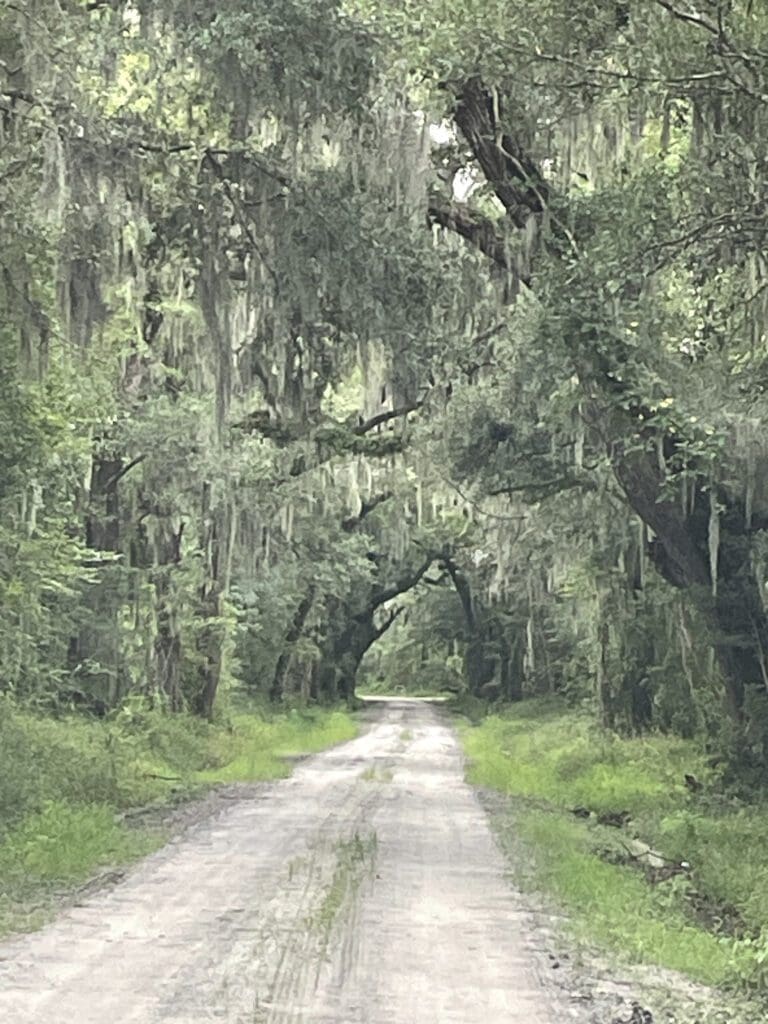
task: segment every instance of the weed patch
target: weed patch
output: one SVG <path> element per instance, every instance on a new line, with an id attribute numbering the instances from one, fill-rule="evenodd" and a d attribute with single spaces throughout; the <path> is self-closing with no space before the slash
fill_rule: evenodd
<path id="1" fill-rule="evenodd" d="M 393 778 L 393 773 L 391 769 L 384 769 L 371 766 L 363 771 L 360 775 L 361 780 L 369 782 L 390 783 Z"/>
<path id="2" fill-rule="evenodd" d="M 117 822 L 112 808 L 103 804 L 79 805 L 50 801 L 40 812 L 27 816 L 19 826 L 10 832 L 0 850 L 0 877 L 14 885 L 18 892 L 33 891 L 41 884 L 83 882 L 95 867 L 129 861 L 148 852 L 158 844 L 156 838 L 131 829 Z"/>
<path id="3" fill-rule="evenodd" d="M 356 723 L 347 712 L 337 711 L 309 710 L 301 711 L 294 709 L 284 714 L 268 717 L 241 713 L 233 716 L 229 731 L 220 730 L 212 737 L 210 748 L 213 765 L 195 774 L 198 781 L 208 783 L 256 781 L 284 777 L 291 773 L 289 759 L 296 755 L 316 752 L 353 738 L 357 732 Z"/>
<path id="4" fill-rule="evenodd" d="M 122 822 L 122 811 L 179 800 L 218 783 L 271 779 L 290 774 L 289 757 L 320 750 L 353 737 L 358 727 L 347 712 L 317 709 L 271 713 L 243 710 L 214 725 L 183 715 L 172 716 L 130 705 L 106 721 L 71 715 L 56 718 L 37 716 L 6 701 L 0 701 L 0 934 L 40 924 L 65 892 L 76 887 L 101 868 L 126 864 L 160 846 L 165 836 L 156 829 L 130 827 Z"/>
<path id="5" fill-rule="evenodd" d="M 333 875 L 324 892 L 318 907 L 309 924 L 320 933 L 322 952 L 326 951 L 335 925 L 355 899 L 365 879 L 374 873 L 378 842 L 375 831 L 362 838 L 356 831 L 350 838 L 340 840 L 336 843 Z"/>
<path id="6" fill-rule="evenodd" d="M 513 828 L 532 854 L 528 882 L 552 893 L 569 911 L 575 929 L 584 937 L 623 953 L 634 961 L 675 969 L 699 981 L 768 991 L 768 930 L 768 807 L 745 805 L 725 797 L 717 775 L 695 742 L 664 736 L 622 739 L 598 729 L 590 721 L 555 703 L 528 702 L 460 727 L 469 762 L 468 777 L 474 783 L 516 797 Z M 660 852 L 673 865 L 685 864 L 685 871 L 643 870 L 643 862 L 630 854 L 637 840 Z M 607 828 L 601 821 L 624 824 L 623 828 Z M 686 774 L 697 781 L 693 792 Z"/>

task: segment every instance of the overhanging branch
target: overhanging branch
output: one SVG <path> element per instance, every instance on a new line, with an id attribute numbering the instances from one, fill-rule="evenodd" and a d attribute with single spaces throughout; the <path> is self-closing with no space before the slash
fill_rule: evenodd
<path id="1" fill-rule="evenodd" d="M 548 205 L 548 186 L 536 164 L 526 152 L 519 139 L 502 129 L 497 94 L 486 87 L 480 78 L 472 77 L 465 82 L 459 93 L 454 115 L 456 123 L 513 224 L 523 229 L 532 215 L 541 213 Z"/>
<path id="2" fill-rule="evenodd" d="M 122 478 L 134 468 L 146 460 L 146 454 L 141 454 L 120 469 L 108 479 L 104 486 L 104 490 L 108 490 L 115 486 Z"/>
<path id="3" fill-rule="evenodd" d="M 397 606 L 389 613 L 385 621 L 379 626 L 374 629 L 374 640 L 378 640 L 393 624 L 396 620 L 405 610 L 405 606 Z"/>
<path id="4" fill-rule="evenodd" d="M 508 495 L 529 492 L 533 494 L 542 492 L 559 493 L 566 490 L 577 488 L 590 491 L 597 490 L 597 484 L 591 479 L 578 479 L 571 477 L 563 477 L 537 482 L 529 482 L 517 485 L 512 485 L 491 489 L 487 493 L 492 496 Z"/>
<path id="5" fill-rule="evenodd" d="M 380 505 L 388 500 L 393 496 L 393 492 L 388 491 L 374 496 L 367 501 L 363 501 L 360 511 L 357 515 L 346 519 L 342 523 L 342 529 L 346 532 L 351 533 Z"/>
<path id="6" fill-rule="evenodd" d="M 681 10 L 668 0 L 656 0 L 657 4 L 666 10 L 678 20 L 691 24 L 706 31 L 720 38 L 721 32 L 717 25 L 697 12 Z"/>
<path id="7" fill-rule="evenodd" d="M 392 584 L 380 590 L 373 595 L 369 606 L 374 610 L 401 594 L 410 590 L 417 584 L 428 570 L 434 560 L 431 553 L 424 562 L 416 569 L 405 574 Z"/>
<path id="8" fill-rule="evenodd" d="M 467 627 L 471 635 L 475 632 L 477 623 L 471 589 L 469 582 L 452 558 L 445 556 L 440 561 L 449 574 L 461 603 Z"/>
<path id="9" fill-rule="evenodd" d="M 359 424 L 354 428 L 353 433 L 358 436 L 362 436 L 379 426 L 396 418 L 406 416 L 410 413 L 418 410 L 423 407 L 423 402 L 419 401 L 405 406 L 380 413 Z"/>
<path id="10" fill-rule="evenodd" d="M 452 203 L 435 196 L 430 199 L 428 210 L 428 220 L 458 234 L 486 255 L 498 266 L 516 274 L 505 239 L 493 221 L 477 213 L 464 204 Z M 529 279 L 521 278 L 522 283 L 529 284 Z"/>

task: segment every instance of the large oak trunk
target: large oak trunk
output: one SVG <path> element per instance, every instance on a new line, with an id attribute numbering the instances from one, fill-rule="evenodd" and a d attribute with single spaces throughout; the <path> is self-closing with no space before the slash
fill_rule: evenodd
<path id="1" fill-rule="evenodd" d="M 768 621 L 759 582 L 752 562 L 751 537 L 746 528 L 743 510 L 723 491 L 713 498 L 699 479 L 692 500 L 685 509 L 681 501 L 663 497 L 661 470 L 649 453 L 636 453 L 631 456 L 619 456 L 614 460 L 615 471 L 630 504 L 656 536 L 649 547 L 653 563 L 667 581 L 686 590 L 710 630 L 710 640 L 716 652 L 724 684 L 728 713 L 737 724 L 743 722 L 746 688 L 757 687 L 764 691 L 768 683 L 766 656 L 768 649 Z M 717 500 L 719 507 L 716 575 L 713 581 L 710 500 Z"/>

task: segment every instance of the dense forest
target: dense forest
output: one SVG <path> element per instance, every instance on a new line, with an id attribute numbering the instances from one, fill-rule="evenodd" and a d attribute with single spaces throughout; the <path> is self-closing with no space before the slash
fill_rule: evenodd
<path id="1" fill-rule="evenodd" d="M 768 191 L 768 11 L 756 0 L 502 0 L 386 4 L 359 0 L 0 0 L 0 627 L 1 687 L 11 701 L 51 714 L 62 708 L 103 716 L 129 700 L 212 719 L 225 693 L 238 690 L 275 701 L 353 701 L 359 668 L 403 686 L 445 686 L 489 700 L 555 693 L 590 707 L 607 728 L 704 737 L 734 771 L 756 779 L 768 759 L 768 347 Z"/>

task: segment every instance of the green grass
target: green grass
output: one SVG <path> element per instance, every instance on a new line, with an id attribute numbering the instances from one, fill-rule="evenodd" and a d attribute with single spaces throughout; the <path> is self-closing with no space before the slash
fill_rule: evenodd
<path id="1" fill-rule="evenodd" d="M 162 830 L 130 827 L 121 821 L 121 811 L 183 799 L 218 783 L 272 779 L 290 774 L 292 757 L 320 750 L 353 737 L 358 730 L 354 719 L 345 711 L 317 709 L 276 713 L 256 710 L 234 712 L 224 723 L 210 725 L 189 716 L 168 716 L 140 707 L 127 708 L 107 721 L 76 716 L 43 717 L 18 708 L 9 701 L 0 701 L 0 934 L 40 924 L 60 896 L 105 868 L 123 865 L 162 845 L 166 837 Z"/>
<path id="2" fill-rule="evenodd" d="M 217 764 L 195 774 L 199 781 L 210 783 L 265 780 L 288 776 L 291 770 L 290 760 L 298 755 L 313 753 L 353 738 L 357 733 L 357 726 L 348 712 L 319 710 L 301 711 L 294 709 L 284 714 L 265 718 L 252 714 L 237 714 L 232 717 L 233 733 L 219 733 L 213 743 Z"/>
<path id="3" fill-rule="evenodd" d="M 388 783 L 392 782 L 394 776 L 392 770 L 387 768 L 378 768 L 375 766 L 370 766 L 360 774 L 360 780 L 368 782 Z"/>
<path id="4" fill-rule="evenodd" d="M 732 951 L 719 938 L 692 924 L 674 904 L 664 905 L 663 897 L 646 883 L 642 875 L 631 868 L 606 863 L 594 854 L 587 830 L 577 823 L 539 811 L 525 813 L 519 825 L 521 838 L 537 851 L 536 880 L 559 898 L 575 916 L 577 930 L 585 937 L 622 952 L 634 961 L 655 964 L 680 971 L 699 981 L 721 985 L 728 979 L 732 969 Z"/>
<path id="5" fill-rule="evenodd" d="M 13 886 L 18 893 L 33 892 L 42 883 L 83 882 L 97 867 L 129 861 L 150 851 L 156 844 L 155 837 L 132 830 L 117 822 L 113 808 L 103 804 L 77 805 L 60 802 L 49 802 L 41 811 L 29 815 L 9 833 L 0 850 L 0 874 L 6 887 Z"/>
<path id="6" fill-rule="evenodd" d="M 374 874 L 378 843 L 377 835 L 374 831 L 362 838 L 356 831 L 349 839 L 339 839 L 335 846 L 335 860 L 333 874 L 322 895 L 321 901 L 308 923 L 322 935 L 321 948 L 326 950 L 334 927 L 357 896 L 363 881 Z"/>
<path id="7" fill-rule="evenodd" d="M 534 702 L 504 716 L 487 716 L 477 728 L 465 733 L 466 750 L 473 760 L 471 777 L 476 783 L 521 796 L 539 798 L 563 807 L 586 806 L 595 811 L 627 810 L 637 817 L 679 807 L 688 797 L 683 775 L 689 772 L 704 781 L 711 776 L 702 753 L 689 741 L 659 736 L 647 739 L 622 739 L 597 729 L 589 720 L 549 704 L 538 705 Z"/>
<path id="8" fill-rule="evenodd" d="M 516 796 L 513 830 L 531 852 L 530 881 L 552 894 L 569 912 L 573 927 L 582 937 L 620 952 L 635 961 L 678 970 L 699 981 L 720 985 L 734 983 L 768 990 L 768 930 L 768 807 L 742 805 L 723 796 L 718 779 L 696 743 L 666 736 L 622 739 L 596 728 L 589 719 L 553 703 L 527 702 L 505 712 L 466 722 L 460 730 L 470 762 L 468 777 L 473 783 Z M 637 836 L 670 859 L 690 862 L 692 872 L 653 885 L 638 868 L 611 862 L 605 851 L 620 855 L 630 837 Z M 569 811 L 578 806 L 594 812 L 627 811 L 633 818 L 628 830 L 612 829 L 574 817 Z M 684 785 L 685 772 L 695 776 L 704 785 L 700 794 L 692 795 Z M 718 916 L 731 927 L 736 920 L 744 928 L 737 938 L 718 922 Z M 703 897 L 707 908 L 703 915 L 698 901 Z"/>

